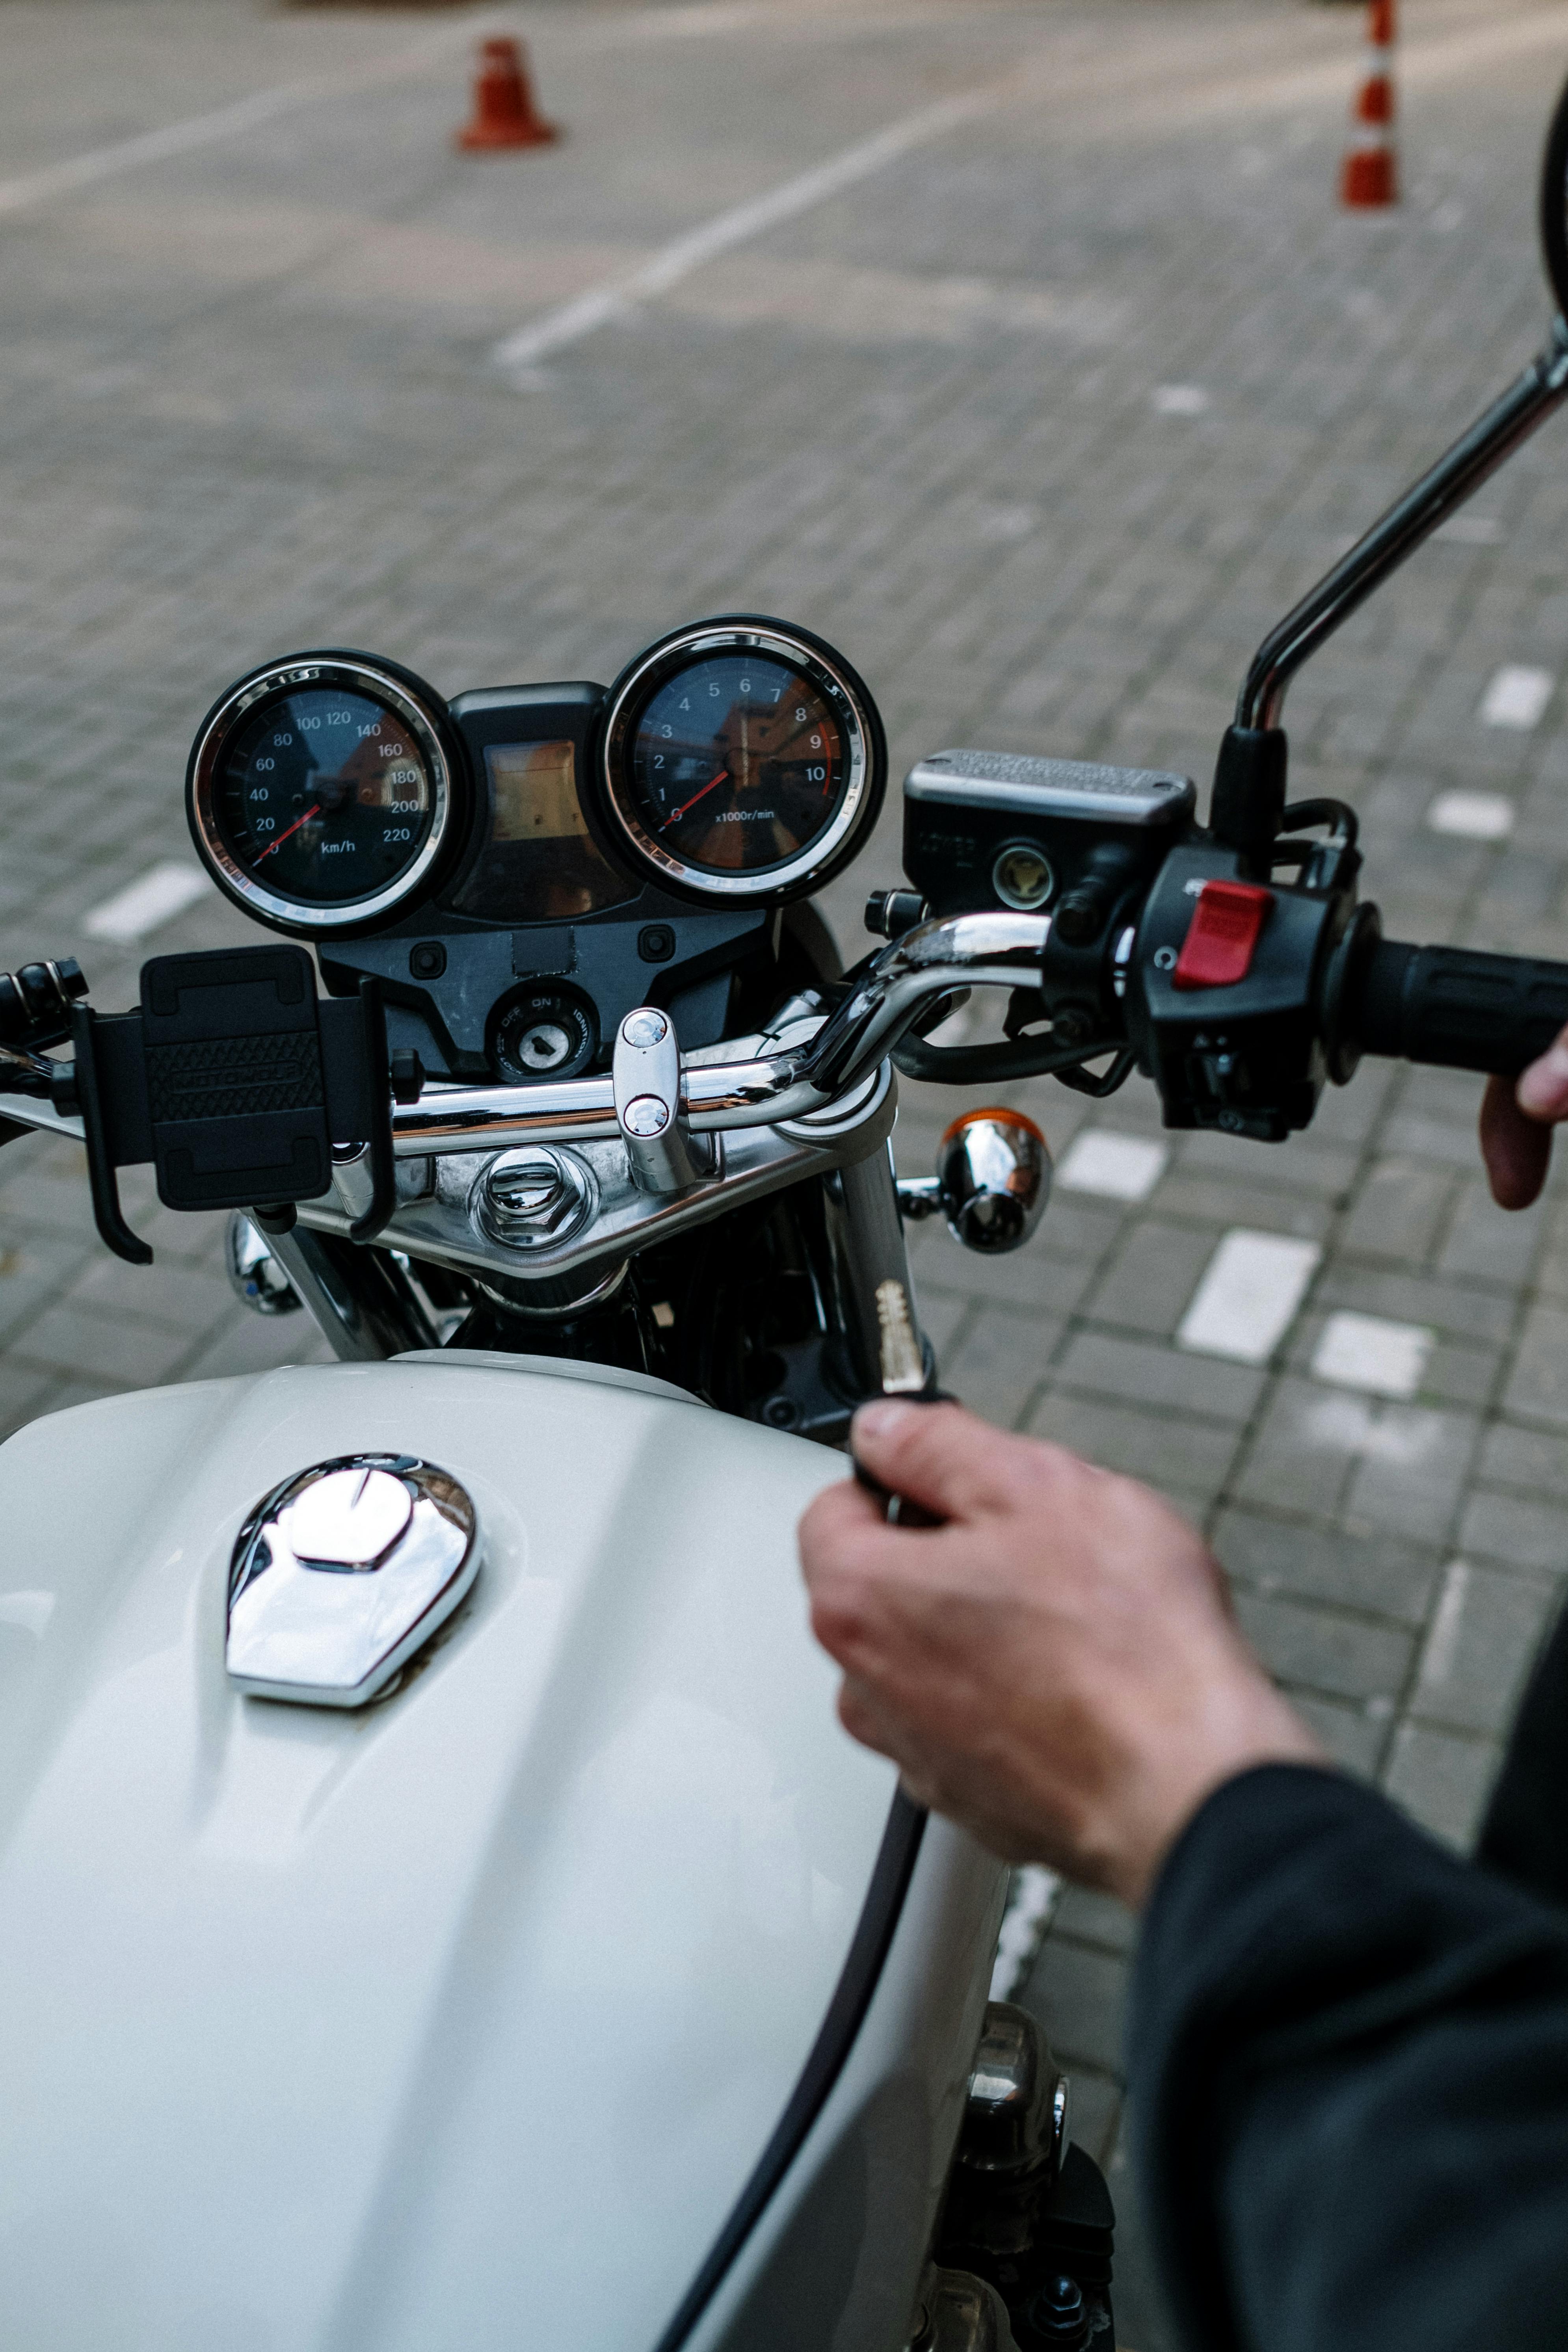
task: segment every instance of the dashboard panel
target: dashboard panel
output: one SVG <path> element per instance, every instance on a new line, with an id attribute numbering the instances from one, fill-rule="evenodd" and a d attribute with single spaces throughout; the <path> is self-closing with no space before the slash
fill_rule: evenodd
<path id="1" fill-rule="evenodd" d="M 369 975 L 380 982 L 391 1049 L 416 1053 L 426 1076 L 523 1084 L 603 1066 L 622 1017 L 642 1002 L 668 1010 L 688 1049 L 719 1041 L 744 972 L 776 957 L 782 916 L 855 853 L 879 808 L 887 769 L 879 721 L 865 688 L 832 649 L 785 625 L 742 616 L 677 633 L 636 659 L 614 689 L 582 680 L 482 689 L 447 701 L 403 667 L 355 651 L 307 653 L 252 672 L 217 701 L 197 734 L 187 779 L 187 809 L 197 850 L 219 887 L 261 923 L 313 942 L 328 990 L 349 994 Z"/>

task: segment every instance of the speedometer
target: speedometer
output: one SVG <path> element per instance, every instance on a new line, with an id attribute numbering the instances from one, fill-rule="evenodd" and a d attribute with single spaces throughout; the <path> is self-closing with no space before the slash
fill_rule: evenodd
<path id="1" fill-rule="evenodd" d="M 885 788 L 886 759 L 880 721 L 864 684 L 833 649 L 803 631 L 769 620 L 746 616 L 710 622 L 676 633 L 637 657 L 612 691 L 602 771 L 606 819 L 624 850 L 658 881 L 713 902 L 780 902 L 816 889 L 857 853 L 877 815 Z"/>
<path id="2" fill-rule="evenodd" d="M 442 701 L 423 682 L 392 666 L 346 653 L 302 656 L 256 673 L 229 690 L 205 721 L 191 754 L 187 809 L 197 847 L 220 887 L 255 916 L 279 928 L 321 933 L 382 919 L 424 891 L 454 834 L 459 761 Z"/>

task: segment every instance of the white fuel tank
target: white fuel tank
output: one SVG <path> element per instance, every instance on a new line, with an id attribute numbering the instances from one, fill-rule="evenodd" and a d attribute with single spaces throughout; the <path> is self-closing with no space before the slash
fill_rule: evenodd
<path id="1" fill-rule="evenodd" d="M 844 1964 L 893 1795 L 893 1774 L 837 1728 L 832 1668 L 810 1640 L 793 1534 L 801 1507 L 842 1465 L 821 1449 L 715 1415 L 657 1382 L 476 1356 L 292 1370 L 132 1395 L 37 1422 L 0 1449 L 0 2344 L 46 2352 L 638 2352 L 657 2342 L 782 2114 Z M 267 1490 L 313 1462 L 354 1452 L 414 1453 L 456 1475 L 477 1505 L 485 1555 L 471 1599 L 390 1698 L 353 1714 L 240 1696 L 224 1671 L 226 1575 L 237 1530 Z"/>

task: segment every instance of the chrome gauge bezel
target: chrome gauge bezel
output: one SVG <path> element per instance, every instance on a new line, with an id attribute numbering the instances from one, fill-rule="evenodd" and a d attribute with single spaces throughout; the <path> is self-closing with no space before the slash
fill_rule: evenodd
<path id="1" fill-rule="evenodd" d="M 237 682 L 209 713 L 193 747 L 187 779 L 187 813 L 194 841 L 206 868 L 224 893 L 258 920 L 294 935 L 343 934 L 377 923 L 426 893 L 457 833 L 460 814 L 460 756 L 452 742 L 438 697 L 408 676 L 363 656 L 337 652 L 301 656 L 268 667 Z M 268 697 L 305 687 L 331 688 L 335 686 L 384 701 L 417 743 L 430 780 L 434 804 L 429 832 L 416 858 L 393 882 L 353 900 L 317 903 L 266 888 L 240 867 L 224 839 L 216 805 L 226 751 L 237 727 Z"/>
<path id="2" fill-rule="evenodd" d="M 808 633 L 760 616 L 722 617 L 672 633 L 639 655 L 612 688 L 598 768 L 602 817 L 618 851 L 647 877 L 676 894 L 728 906 L 782 904 L 819 888 L 855 855 L 879 812 L 886 787 L 887 758 L 880 719 L 863 682 L 833 648 Z M 774 656 L 794 666 L 831 698 L 844 721 L 850 772 L 841 803 L 826 830 L 795 857 L 767 868 L 730 877 L 693 865 L 658 842 L 641 822 L 630 777 L 630 743 L 646 705 L 673 674 L 691 663 L 737 650 Z"/>

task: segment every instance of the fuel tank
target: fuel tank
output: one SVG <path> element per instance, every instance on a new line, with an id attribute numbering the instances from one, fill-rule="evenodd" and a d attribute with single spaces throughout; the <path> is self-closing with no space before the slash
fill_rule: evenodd
<path id="1" fill-rule="evenodd" d="M 131 1395 L 36 1422 L 0 1449 L 0 2342 L 37 2352 L 487 2352 L 489 2347 L 639 2352 L 658 2343 L 776 2128 L 840 1982 L 889 1821 L 894 1775 L 837 1727 L 833 1670 L 810 1640 L 793 1534 L 802 1507 L 843 1467 L 826 1451 L 714 1414 L 658 1381 L 472 1354 L 288 1370 Z M 483 1562 L 469 1599 L 386 1698 L 353 1713 L 241 1696 L 224 1667 L 227 1576 L 237 1531 L 263 1495 L 309 1465 L 355 1452 L 417 1454 L 466 1486 L 478 1513 Z"/>

